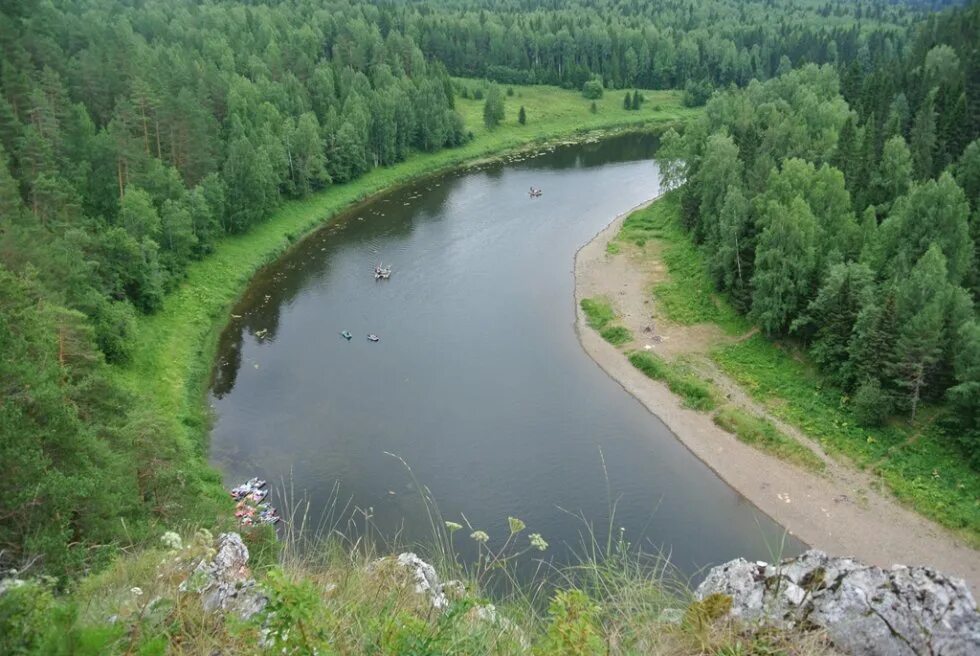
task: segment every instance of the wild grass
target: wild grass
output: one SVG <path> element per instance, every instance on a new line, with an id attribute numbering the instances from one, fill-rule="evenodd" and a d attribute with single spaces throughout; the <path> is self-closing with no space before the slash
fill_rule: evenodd
<path id="1" fill-rule="evenodd" d="M 486 557 L 475 564 L 460 562 L 451 546 L 462 531 L 445 521 L 425 485 L 416 485 L 434 534 L 427 559 L 436 564 L 447 604 L 435 609 L 427 595 L 416 590 L 416 579 L 390 555 L 406 548 L 391 537 L 382 551 L 341 519 L 351 509 L 335 490 L 336 503 L 316 522 L 309 517 L 309 504 L 285 489 L 287 525 L 278 544 L 265 531 L 252 529 L 244 534 L 253 556 L 251 571 L 269 602 L 265 610 L 246 622 L 232 613 L 206 613 L 195 589 L 205 580 L 194 572 L 198 563 L 213 557 L 214 537 L 202 530 L 175 543 L 175 536 L 118 559 L 110 569 L 82 580 L 71 597 L 57 599 L 40 583 L 0 597 L 0 628 L 9 629 L 0 638 L 0 644 L 27 654 L 198 654 L 227 653 L 469 655 L 599 656 L 768 653 L 819 656 L 829 652 L 820 634 L 757 630 L 722 617 L 731 600 L 721 595 L 697 601 L 688 580 L 674 568 L 667 553 L 647 552 L 628 541 L 622 529 L 616 529 L 616 503 L 610 499 L 608 519 L 597 528 L 582 516 L 581 542 L 573 564 L 558 566 L 542 560 L 531 579 L 518 581 L 512 571 L 520 558 L 541 558 L 517 546 L 532 528 L 510 517 L 508 537 L 480 543 Z M 277 544 L 275 560 L 263 565 L 254 562 L 254 553 L 266 542 Z M 369 526 L 370 512 L 359 515 Z M 511 586 L 495 585 L 501 578 Z"/>
<path id="2" fill-rule="evenodd" d="M 708 411 L 718 407 L 718 394 L 711 384 L 703 380 L 688 366 L 681 362 L 668 361 L 654 354 L 645 352 L 633 352 L 628 355 L 628 359 L 632 364 L 649 378 L 663 382 L 675 394 L 683 399 L 686 406 L 697 410 Z"/>
<path id="3" fill-rule="evenodd" d="M 823 378 L 802 352 L 775 343 L 757 334 L 749 340 L 716 349 L 710 354 L 713 360 L 756 399 L 764 403 L 774 415 L 797 426 L 831 452 L 844 454 L 860 467 L 868 469 L 899 498 L 920 512 L 959 532 L 974 545 L 980 545 L 980 479 L 955 451 L 943 443 L 943 434 L 932 422 L 928 412 L 914 425 L 899 418 L 880 428 L 866 428 L 859 426 L 848 404 L 846 395 Z"/>
<path id="4" fill-rule="evenodd" d="M 713 421 L 720 427 L 736 436 L 739 440 L 785 460 L 792 462 L 806 469 L 819 472 L 825 469 L 825 463 L 810 450 L 792 438 L 783 433 L 769 421 L 764 418 L 752 415 L 737 407 L 725 405 L 713 417 Z"/>
<path id="5" fill-rule="evenodd" d="M 714 323 L 720 326 L 729 334 L 741 334 L 751 326 L 715 290 L 705 266 L 705 259 L 679 224 L 680 194 L 673 190 L 647 207 L 632 213 L 625 221 L 616 240 L 632 243 L 641 248 L 650 250 L 650 254 L 664 261 L 670 278 L 656 285 L 653 290 L 657 305 L 667 319 L 682 325 Z"/>
<path id="6" fill-rule="evenodd" d="M 632 334 L 627 328 L 620 326 L 610 326 L 600 330 L 600 336 L 608 342 L 614 345 L 618 346 L 629 342 L 633 339 Z"/>
<path id="7" fill-rule="evenodd" d="M 587 324 L 592 328 L 596 330 L 600 330 L 615 319 L 615 314 L 608 300 L 600 298 L 585 298 L 581 300 L 580 305 L 587 318 Z"/>
<path id="8" fill-rule="evenodd" d="M 627 328 L 617 325 L 609 325 L 617 319 L 615 313 L 609 301 L 603 298 L 586 298 L 581 300 L 580 304 L 585 315 L 589 326 L 599 332 L 600 336 L 615 347 L 630 342 L 633 338 L 632 334 Z"/>

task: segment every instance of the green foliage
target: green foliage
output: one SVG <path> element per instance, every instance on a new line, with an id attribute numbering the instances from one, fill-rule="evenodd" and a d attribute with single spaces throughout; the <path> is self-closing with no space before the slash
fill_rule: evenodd
<path id="1" fill-rule="evenodd" d="M 940 428 L 926 419 L 911 425 L 904 422 L 894 422 L 877 429 L 862 428 L 844 394 L 825 379 L 797 353 L 787 350 L 758 335 L 743 342 L 723 347 L 712 352 L 711 357 L 721 368 L 778 417 L 798 427 L 828 450 L 849 456 L 860 467 L 872 467 L 897 497 L 924 514 L 951 528 L 960 530 L 971 543 L 980 543 L 980 510 L 974 501 L 980 494 L 980 481 L 969 464 L 952 446 L 949 439 Z"/>
<path id="2" fill-rule="evenodd" d="M 851 404 L 856 421 L 859 425 L 870 428 L 882 426 L 892 411 L 892 405 L 890 395 L 881 386 L 880 382 L 876 379 L 872 378 L 859 385 L 856 390 L 851 400 Z"/>
<path id="3" fill-rule="evenodd" d="M 580 303 L 581 307 L 587 318 L 587 322 L 590 327 L 597 330 L 604 328 L 607 324 L 615 319 L 615 314 L 610 303 L 607 300 L 599 298 L 584 298 Z"/>
<path id="4" fill-rule="evenodd" d="M 627 328 L 620 326 L 609 326 L 600 330 L 600 335 L 608 342 L 616 346 L 624 344 L 632 340 L 632 334 Z"/>
<path id="5" fill-rule="evenodd" d="M 656 240 L 661 248 L 660 254 L 670 274 L 669 280 L 658 284 L 654 288 L 655 300 L 668 319 L 684 325 L 711 322 L 719 324 L 730 334 L 738 334 L 745 331 L 748 325 L 720 296 L 714 293 L 712 281 L 706 270 L 706 258 L 682 231 L 679 219 L 680 193 L 670 192 L 648 207 L 633 213 L 625 220 L 618 239 L 643 246 L 649 240 Z"/>
<path id="6" fill-rule="evenodd" d="M 684 399 L 685 405 L 696 410 L 713 410 L 718 404 L 717 393 L 710 384 L 703 381 L 687 367 L 680 363 L 668 362 L 656 355 L 644 352 L 632 352 L 628 357 L 631 363 L 648 377 L 665 383 L 671 391 Z"/>
<path id="7" fill-rule="evenodd" d="M 607 300 L 599 298 L 584 298 L 580 304 L 586 316 L 588 325 L 599 332 L 603 339 L 616 346 L 624 344 L 632 340 L 632 335 L 626 327 L 609 325 L 616 317 L 611 305 Z"/>
<path id="8" fill-rule="evenodd" d="M 527 123 L 527 118 L 525 108 L 522 104 L 519 109 L 518 116 L 518 123 L 523 126 Z"/>
<path id="9" fill-rule="evenodd" d="M 811 471 L 822 471 L 825 466 L 824 462 L 808 448 L 783 433 L 769 421 L 763 418 L 754 416 L 738 408 L 731 406 L 724 406 L 712 417 L 715 423 L 744 442 Z"/>
<path id="10" fill-rule="evenodd" d="M 539 655 L 563 654 L 570 656 L 598 656 L 606 652 L 601 626 L 599 622 L 600 607 L 584 592 L 575 588 L 556 592 L 549 605 L 549 621 L 544 638 L 540 645 L 535 645 L 534 654 Z"/>
<path id="11" fill-rule="evenodd" d="M 290 582 L 280 570 L 272 570 L 267 574 L 265 585 L 268 595 L 268 601 L 262 612 L 256 616 L 257 624 L 266 630 L 270 646 L 281 653 L 299 656 L 311 656 L 322 653 L 332 653 L 328 641 L 330 618 L 325 615 L 326 611 L 316 590 L 309 581 Z"/>
<path id="12" fill-rule="evenodd" d="M 590 79 L 583 84 L 582 89 L 582 94 L 586 99 L 595 100 L 602 98 L 604 90 L 602 82 L 600 79 Z"/>
<path id="13" fill-rule="evenodd" d="M 483 117 L 484 125 L 489 129 L 494 129 L 503 121 L 505 113 L 504 100 L 499 88 L 495 85 L 491 85 L 487 95 L 483 110 Z"/>

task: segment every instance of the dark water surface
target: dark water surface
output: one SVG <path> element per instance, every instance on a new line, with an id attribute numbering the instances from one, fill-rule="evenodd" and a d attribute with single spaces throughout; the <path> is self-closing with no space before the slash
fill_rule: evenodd
<path id="1" fill-rule="evenodd" d="M 652 138 L 629 136 L 595 144 L 567 147 L 532 158 L 436 178 L 387 194 L 318 233 L 255 278 L 222 337 L 210 395 L 217 415 L 211 443 L 212 458 L 232 484 L 256 474 L 310 495 L 313 515 L 320 515 L 338 483 L 341 497 L 373 512 L 375 525 L 389 536 L 401 528 L 405 540 L 425 540 L 429 528 L 405 467 L 384 452 L 400 455 L 433 494 L 446 518 L 460 521 L 460 514 L 495 539 L 505 538 L 508 515 L 519 517 L 552 544 L 551 554 L 560 561 L 579 542 L 583 524 L 568 513 L 588 517 L 605 535 L 610 500 L 618 502 L 614 524 L 633 542 L 669 549 L 674 562 L 687 572 L 740 555 L 768 559 L 784 532 L 686 450 L 661 422 L 601 371 L 583 351 L 574 332 L 573 259 L 575 251 L 619 214 L 659 193 Z M 380 259 L 395 266 L 391 280 L 375 282 L 372 268 Z M 531 185 L 545 189 L 543 197 L 531 200 L 526 192 Z M 468 530 L 455 536 L 462 547 L 469 545 Z M 790 538 L 786 553 L 799 551 L 800 544 Z M 338 335 L 345 328 L 355 335 L 350 343 Z M 379 334 L 380 343 L 367 342 L 366 333 Z"/>

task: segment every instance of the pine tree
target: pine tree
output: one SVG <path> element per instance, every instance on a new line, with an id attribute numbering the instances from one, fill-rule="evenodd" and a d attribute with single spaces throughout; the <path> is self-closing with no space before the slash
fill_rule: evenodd
<path id="1" fill-rule="evenodd" d="M 917 178 L 924 181 L 932 176 L 933 172 L 935 151 L 937 143 L 937 136 L 936 115 L 934 107 L 935 99 L 935 89 L 928 93 L 917 113 L 911 133 L 911 149 Z"/>
<path id="2" fill-rule="evenodd" d="M 630 109 L 635 110 L 639 110 L 641 105 L 642 100 L 642 96 L 638 90 L 634 90 Z"/>
<path id="3" fill-rule="evenodd" d="M 913 421 L 919 405 L 928 388 L 933 372 L 943 353 L 944 316 L 949 296 L 949 285 L 947 281 L 946 260 L 938 246 L 933 245 L 919 260 L 908 276 L 900 280 L 897 289 L 898 335 L 890 358 L 886 365 L 886 371 L 893 385 L 902 392 L 901 398 L 910 411 Z"/>
<path id="4" fill-rule="evenodd" d="M 521 126 L 526 124 L 526 113 L 525 108 L 522 104 L 519 109 L 518 116 L 518 122 Z"/>
<path id="5" fill-rule="evenodd" d="M 623 108 L 626 110 L 631 110 L 633 102 L 631 93 L 628 90 L 624 97 L 623 104 Z"/>

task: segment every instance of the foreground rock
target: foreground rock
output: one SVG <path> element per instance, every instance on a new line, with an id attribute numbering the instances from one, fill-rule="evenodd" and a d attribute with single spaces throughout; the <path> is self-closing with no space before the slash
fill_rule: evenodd
<path id="1" fill-rule="evenodd" d="M 247 565 L 249 558 L 248 550 L 238 533 L 227 533 L 219 535 L 216 554 L 210 559 L 202 560 L 197 566 L 189 579 L 181 586 L 182 590 L 193 590 L 200 594 L 204 610 L 208 612 L 235 612 L 244 619 L 248 619 L 263 609 L 267 602 L 267 597 L 263 594 L 250 574 Z"/>
<path id="2" fill-rule="evenodd" d="M 699 600 L 718 593 L 732 598 L 730 616 L 749 623 L 788 629 L 823 629 L 838 649 L 855 656 L 915 656 L 922 653 L 937 656 L 964 656 L 980 654 L 980 620 L 974 600 L 963 580 L 949 578 L 929 568 L 896 566 L 885 570 L 850 559 L 830 557 L 820 551 L 812 550 L 776 565 L 735 560 L 712 569 L 696 593 Z"/>

